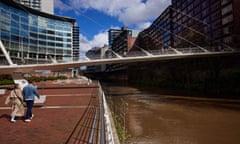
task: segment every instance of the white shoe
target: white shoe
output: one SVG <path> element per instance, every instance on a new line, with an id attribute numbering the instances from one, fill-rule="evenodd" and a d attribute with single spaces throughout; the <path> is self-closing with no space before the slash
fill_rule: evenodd
<path id="1" fill-rule="evenodd" d="M 25 122 L 31 122 L 31 120 L 29 119 L 25 119 Z"/>
<path id="2" fill-rule="evenodd" d="M 32 116 L 31 115 L 30 119 L 31 121 L 34 117 L 33 113 Z"/>
<path id="3" fill-rule="evenodd" d="M 10 122 L 15 123 L 16 121 L 17 120 L 11 119 Z"/>

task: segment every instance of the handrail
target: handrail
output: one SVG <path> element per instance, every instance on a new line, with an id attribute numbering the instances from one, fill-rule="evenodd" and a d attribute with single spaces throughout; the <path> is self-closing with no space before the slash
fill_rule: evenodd
<path id="1" fill-rule="evenodd" d="M 114 141 L 113 130 L 111 124 L 110 117 L 108 112 L 106 100 L 105 95 L 102 89 L 100 82 L 98 82 L 100 93 L 102 97 L 102 107 L 101 105 L 102 110 L 101 117 L 101 144 L 105 144 L 107 140 L 107 142 L 108 144 L 112 144 L 116 143 Z M 106 128 L 106 133 L 105 131 Z M 108 135 L 105 135 L 106 134 Z"/>
<path id="2" fill-rule="evenodd" d="M 94 142 L 94 135 L 96 128 L 96 124 L 98 123 L 96 123 L 98 115 L 98 112 L 96 107 L 96 113 L 94 118 L 93 127 L 91 130 L 91 134 L 89 140 L 89 144 L 93 144 Z"/>

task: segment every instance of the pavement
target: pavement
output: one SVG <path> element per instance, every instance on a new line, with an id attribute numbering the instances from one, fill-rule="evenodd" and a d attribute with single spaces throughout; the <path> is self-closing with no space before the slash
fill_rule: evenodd
<path id="1" fill-rule="evenodd" d="M 89 135 L 95 114 L 98 108 L 96 108 L 97 104 L 98 104 L 97 99 L 98 85 L 95 83 L 88 84 L 88 82 L 83 80 L 77 79 L 70 79 L 66 80 L 50 81 L 37 83 L 38 88 L 40 95 L 46 95 L 46 103 L 42 104 L 35 105 L 33 108 L 34 119 L 29 123 L 25 123 L 23 118 L 18 118 L 16 123 L 10 123 L 10 115 L 11 111 L 10 106 L 4 104 L 6 97 L 9 93 L 9 90 L 6 90 L 4 94 L 0 94 L 0 138 L 1 144 L 20 144 L 24 143 L 39 144 L 51 144 L 74 143 L 88 143 Z M 88 129 L 88 131 L 83 129 Z"/>

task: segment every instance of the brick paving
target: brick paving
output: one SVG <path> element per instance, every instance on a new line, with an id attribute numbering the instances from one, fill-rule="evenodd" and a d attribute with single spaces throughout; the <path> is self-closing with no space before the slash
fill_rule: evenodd
<path id="1" fill-rule="evenodd" d="M 47 102 L 43 105 L 35 105 L 33 109 L 34 116 L 33 120 L 29 123 L 25 123 L 22 119 L 17 119 L 17 123 L 13 123 L 9 122 L 11 110 L 9 106 L 3 104 L 9 91 L 6 91 L 6 94 L 0 96 L 0 135 L 0 140 L 2 144 L 20 144 L 24 143 L 41 144 L 61 144 L 66 142 L 73 130 L 76 125 L 81 118 L 89 103 L 92 95 L 96 94 L 98 86 L 93 83 L 88 85 L 86 81 L 81 81 L 78 79 L 72 79 L 74 80 L 58 81 L 41 83 L 37 83 L 39 92 L 42 95 L 47 95 Z"/>

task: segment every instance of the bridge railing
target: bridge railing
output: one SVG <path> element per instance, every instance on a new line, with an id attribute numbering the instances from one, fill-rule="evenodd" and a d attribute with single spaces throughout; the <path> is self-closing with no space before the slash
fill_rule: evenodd
<path id="1" fill-rule="evenodd" d="M 109 52 L 104 55 L 103 56 L 99 54 L 87 56 L 84 59 L 78 60 L 81 61 L 99 60 L 104 59 L 120 58 L 137 57 L 151 56 L 172 55 L 191 54 L 197 54 L 209 52 L 209 53 L 214 52 L 232 52 L 239 51 L 239 47 L 238 49 L 234 49 L 228 46 L 221 45 L 221 46 L 203 47 L 199 47 L 179 48 L 163 48 L 156 50 L 147 50 L 131 51 L 125 54 L 121 54 L 116 52 Z M 37 60 L 32 58 L 28 58 L 22 59 L 18 57 L 11 57 L 12 60 L 14 64 L 20 65 L 37 64 L 45 64 L 52 63 L 52 60 L 48 59 L 39 59 Z M 3 55 L 0 55 L 0 65 L 9 65 L 9 64 L 6 59 Z M 57 63 L 61 63 L 70 62 L 68 61 L 60 60 L 56 60 Z"/>
<path id="2" fill-rule="evenodd" d="M 135 57 L 142 56 L 146 56 L 146 54 L 141 51 L 130 51 L 132 52 L 128 52 L 125 56 L 123 54 L 123 57 Z"/>
<path id="3" fill-rule="evenodd" d="M 164 55 L 173 54 L 177 54 L 173 49 L 165 48 L 164 48 L 160 50 L 151 50 L 147 51 L 149 52 L 153 55 Z"/>
<path id="4" fill-rule="evenodd" d="M 181 52 L 182 53 L 203 53 L 204 51 L 198 47 L 193 47 L 189 48 L 178 48 L 177 50 Z"/>

